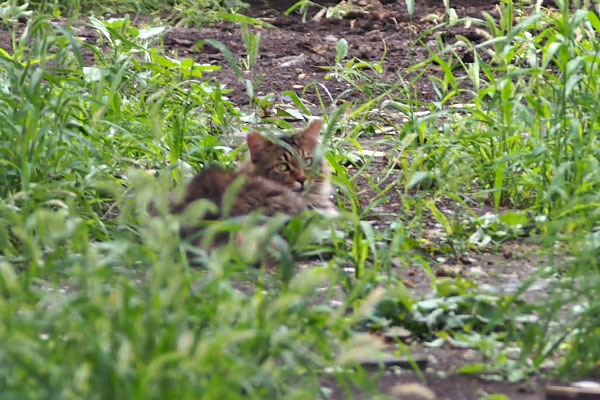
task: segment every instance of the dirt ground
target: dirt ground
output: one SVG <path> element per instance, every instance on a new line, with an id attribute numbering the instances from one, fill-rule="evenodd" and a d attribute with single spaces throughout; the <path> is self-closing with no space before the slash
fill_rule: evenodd
<path id="1" fill-rule="evenodd" d="M 309 7 L 306 23 L 302 23 L 302 16 L 296 12 L 286 17 L 282 12 L 296 1 L 272 0 L 270 4 L 256 1 L 246 13 L 277 28 L 257 28 L 261 36 L 256 70 L 263 75 L 256 94 L 260 96 L 273 92 L 279 105 L 291 104 L 291 99 L 281 92 L 292 90 L 307 101 L 311 113 L 322 113 L 315 87 L 323 97 L 329 93 L 335 104 L 353 100 L 360 102 L 360 92 L 352 91 L 350 83 L 325 78 L 329 71 L 321 67 L 335 65 L 336 42 L 343 37 L 349 44 L 348 58 L 354 57 L 373 62 L 380 60 L 385 51 L 382 79 L 388 82 L 397 82 L 404 69 L 421 61 L 429 56 L 426 46 L 435 47 L 434 35 L 424 35 L 419 44 L 415 39 L 441 19 L 444 13 L 443 2 L 439 0 L 415 0 L 415 14 L 411 20 L 403 0 L 359 0 L 354 2 L 360 7 L 340 19 L 312 20 L 319 8 Z M 434 397 L 421 393 L 395 395 L 403 399 L 476 400 L 493 393 L 504 393 L 514 400 L 531 400 L 544 398 L 537 383 L 516 384 L 484 381 L 470 376 L 459 375 L 455 371 L 463 365 L 481 360 L 474 350 L 454 348 L 447 346 L 440 349 L 418 348 L 413 355 L 427 360 L 428 365 L 424 372 L 426 381 L 422 384 L 434 392 Z M 193 57 L 197 62 L 223 66 L 222 70 L 205 74 L 234 90 L 227 97 L 242 108 L 250 103 L 244 83 L 235 76 L 222 52 L 205 42 L 203 46 L 195 47 L 198 42 L 209 39 L 217 39 L 227 46 L 237 60 L 246 55 L 239 26 L 228 22 L 211 27 L 201 28 L 171 28 L 164 38 L 164 46 L 168 53 L 179 58 Z M 468 277 L 495 290 L 510 290 L 532 271 L 538 261 L 534 246 L 515 242 L 503 244 L 496 254 L 470 254 L 466 258 L 435 267 L 434 272 L 442 274 L 453 273 Z M 496 1 L 451 0 L 450 4 L 459 16 L 481 18 L 482 10 L 497 17 Z M 381 376 L 379 387 L 386 393 L 393 393 L 396 386 L 407 382 L 420 383 L 417 375 L 409 371 L 398 374 L 388 368 Z M 430 289 L 429 278 L 420 267 L 408 267 L 401 273 L 416 293 L 426 294 Z M 444 33 L 444 39 L 452 43 L 458 34 L 464 36 L 475 44 L 486 40 L 473 28 L 462 25 Z M 428 79 L 420 79 L 414 89 L 423 102 L 438 100 Z M 97 34 L 91 29 L 81 24 L 75 33 L 86 40 L 94 40 Z M 11 35 L 0 33 L 0 47 L 12 53 Z M 332 398 L 348 398 L 339 388 L 333 392 Z M 530 295 L 535 296 L 536 290 L 543 290 L 543 284 L 532 288 Z M 436 74 L 440 71 L 433 65 L 428 73 Z M 311 82 L 318 82 L 303 93 L 303 89 Z M 468 62 L 469 53 L 460 55 Z M 483 271 L 494 271 L 494 275 L 489 275 Z M 374 162 L 372 168 L 377 169 L 378 163 Z M 392 200 L 386 207 L 394 206 Z"/>
<path id="2" fill-rule="evenodd" d="M 362 5 L 341 19 L 336 18 L 312 20 L 319 8 L 309 8 L 305 24 L 299 14 L 283 15 L 282 11 L 295 2 L 284 0 L 273 0 L 270 7 L 265 8 L 263 3 L 253 5 L 247 14 L 277 27 L 277 29 L 258 29 L 261 35 L 257 71 L 262 72 L 262 80 L 256 94 L 260 96 L 271 92 L 280 97 L 276 100 L 286 103 L 290 100 L 280 95 L 282 91 L 293 90 L 314 105 L 313 110 L 317 110 L 318 100 L 314 86 L 302 93 L 303 88 L 310 82 L 317 82 L 323 97 L 325 87 L 336 103 L 354 98 L 359 93 L 352 91 L 350 83 L 325 78 L 329 71 L 321 67 L 335 65 L 336 42 L 342 38 L 347 40 L 349 47 L 347 59 L 355 57 L 365 61 L 376 62 L 385 54 L 381 79 L 390 82 L 397 82 L 404 69 L 429 57 L 427 49 L 415 40 L 425 31 L 443 20 L 444 9 L 441 0 L 416 0 L 412 22 L 403 1 L 381 3 L 377 0 L 360 0 L 354 3 Z M 179 57 L 192 57 L 199 62 L 224 66 L 223 70 L 210 74 L 235 91 L 228 96 L 237 104 L 243 106 L 249 102 L 244 85 L 231 71 L 223 54 L 217 49 L 206 43 L 197 51 L 191 49 L 199 40 L 216 39 L 224 43 L 236 58 L 247 55 L 238 26 L 227 23 L 215 27 L 199 29 L 192 28 L 171 30 L 166 36 L 164 42 L 165 46 L 177 53 Z M 481 11 L 486 11 L 493 16 L 497 15 L 494 1 L 459 0 L 450 2 L 460 17 L 467 16 L 481 18 Z M 474 45 L 485 40 L 473 27 L 465 28 L 461 26 L 452 29 L 444 34 L 444 39 L 452 43 L 457 35 L 466 36 Z M 437 99 L 428 79 L 422 79 L 415 88 L 420 100 L 427 102 Z M 435 47 L 434 35 L 425 35 L 421 40 L 426 46 Z M 440 72 L 433 67 L 431 73 Z"/>

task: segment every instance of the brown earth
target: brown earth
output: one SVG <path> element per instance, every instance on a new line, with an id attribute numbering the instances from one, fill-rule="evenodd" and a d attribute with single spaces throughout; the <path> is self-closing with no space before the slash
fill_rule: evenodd
<path id="1" fill-rule="evenodd" d="M 318 110 L 317 87 L 326 105 L 340 103 L 360 96 L 351 83 L 328 78 L 329 70 L 323 68 L 335 66 L 336 44 L 343 37 L 349 44 L 347 60 L 355 57 L 360 60 L 375 63 L 383 58 L 383 72 L 377 75 L 378 80 L 399 84 L 398 73 L 406 78 L 403 70 L 429 57 L 428 46 L 435 50 L 435 36 L 431 34 L 422 35 L 426 30 L 443 21 L 444 9 L 441 0 L 415 1 L 415 12 L 411 21 L 403 1 L 391 2 L 384 5 L 375 0 L 362 0 L 357 2 L 358 6 L 343 18 L 322 18 L 317 21 L 312 19 L 319 9 L 315 7 L 309 8 L 305 24 L 299 14 L 283 15 L 282 11 L 294 2 L 283 0 L 271 1 L 272 8 L 253 7 L 247 13 L 277 28 L 254 28 L 261 36 L 256 70 L 263 76 L 255 93 L 259 96 L 272 92 L 281 103 L 289 103 L 289 97 L 280 94 L 284 91 L 294 91 L 308 102 L 312 111 Z M 244 83 L 232 73 L 225 58 L 218 49 L 206 43 L 197 51 L 191 48 L 201 40 L 216 39 L 224 43 L 237 59 L 247 56 L 238 25 L 226 23 L 212 28 L 180 28 L 171 30 L 165 37 L 164 45 L 181 57 L 192 57 L 198 62 L 223 66 L 222 70 L 211 75 L 235 91 L 228 96 L 240 107 L 249 103 Z M 481 18 L 482 10 L 496 16 L 495 1 L 460 0 L 450 2 L 459 16 Z M 472 26 L 468 28 L 461 26 L 440 34 L 442 38 L 451 43 L 456 41 L 456 35 L 462 35 L 475 44 L 482 42 L 485 38 Z M 437 99 L 428 79 L 422 79 L 415 89 L 420 101 L 428 102 Z M 243 78 L 251 80 L 253 74 L 246 72 Z M 439 73 L 438 67 L 431 67 L 431 74 Z M 465 61 L 469 61 L 470 54 L 463 54 Z M 312 82 L 320 84 L 307 86 Z"/>

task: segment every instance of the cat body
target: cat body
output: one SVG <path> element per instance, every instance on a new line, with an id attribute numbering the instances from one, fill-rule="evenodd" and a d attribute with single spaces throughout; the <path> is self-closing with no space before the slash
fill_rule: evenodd
<path id="1" fill-rule="evenodd" d="M 321 159 L 319 165 L 313 166 L 314 150 L 318 143 L 321 121 L 315 121 L 306 129 L 291 136 L 280 136 L 271 141 L 255 131 L 247 136 L 249 154 L 236 171 L 228 171 L 218 167 L 207 168 L 198 175 L 188 184 L 183 201 L 174 207 L 174 212 L 181 212 L 188 205 L 197 199 L 208 199 L 219 207 L 219 215 L 208 216 L 214 218 L 223 217 L 221 207 L 226 192 L 237 178 L 243 179 L 243 184 L 235 195 L 228 216 L 236 216 L 248 214 L 260 208 L 265 214 L 270 216 L 280 212 L 290 215 L 296 215 L 308 208 L 318 209 L 329 215 L 337 215 L 337 211 L 331 199 L 332 189 L 329 179 L 330 171 L 326 161 Z"/>
<path id="2" fill-rule="evenodd" d="M 260 176 L 243 176 L 244 181 L 239 191 L 234 197 L 229 216 L 246 215 L 257 209 L 262 209 L 265 214 L 271 216 L 279 212 L 291 215 L 296 215 L 305 209 L 305 203 L 297 193 L 282 185 Z M 192 180 L 189 184 L 183 201 L 174 208 L 174 212 L 181 212 L 187 205 L 199 199 L 205 199 L 209 200 L 219 207 L 219 213 L 207 215 L 208 219 L 214 219 L 222 217 L 221 206 L 225 194 L 232 184 L 241 174 L 235 171 L 227 171 L 220 167 L 210 167 L 203 171 Z"/>

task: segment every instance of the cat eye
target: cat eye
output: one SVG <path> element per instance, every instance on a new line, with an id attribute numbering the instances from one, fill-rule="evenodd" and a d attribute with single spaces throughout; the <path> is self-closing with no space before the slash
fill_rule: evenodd
<path id="1" fill-rule="evenodd" d="M 311 167 L 313 163 L 313 161 L 312 157 L 308 157 L 304 159 L 305 164 L 307 167 Z"/>
<path id="2" fill-rule="evenodd" d="M 280 163 L 276 165 L 276 168 L 280 171 L 287 171 L 289 170 L 289 166 L 287 164 L 283 163 Z"/>

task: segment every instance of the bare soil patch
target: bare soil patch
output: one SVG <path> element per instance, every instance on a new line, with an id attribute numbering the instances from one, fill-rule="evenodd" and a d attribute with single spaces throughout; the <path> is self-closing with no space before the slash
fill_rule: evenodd
<path id="1" fill-rule="evenodd" d="M 286 16 L 280 11 L 291 5 L 289 1 L 270 1 L 271 8 L 256 3 L 247 13 L 274 26 L 278 29 L 260 28 L 261 38 L 257 70 L 262 73 L 262 80 L 256 95 L 275 93 L 282 102 L 290 101 L 280 93 L 287 90 L 294 91 L 316 106 L 319 102 L 314 87 L 310 87 L 303 94 L 303 88 L 312 81 L 317 83 L 323 97 L 325 87 L 336 102 L 359 97 L 359 93 L 352 91 L 350 83 L 326 79 L 328 71 L 322 67 L 335 65 L 336 44 L 339 39 L 345 38 L 349 45 L 347 60 L 353 57 L 375 63 L 384 56 L 382 81 L 398 82 L 398 73 L 430 56 L 425 46 L 434 46 L 434 35 L 420 35 L 435 25 L 435 15 L 441 23 L 444 9 L 441 1 L 415 1 L 415 15 L 411 20 L 403 1 L 381 3 L 375 0 L 357 2 L 364 5 L 340 19 L 336 18 L 312 20 L 318 9 L 314 7 L 309 9 L 306 23 L 298 13 Z M 222 70 L 212 74 L 220 81 L 235 90 L 229 97 L 240 106 L 248 104 L 245 86 L 227 67 L 227 61 L 220 51 L 206 43 L 197 51 L 191 47 L 204 39 L 216 39 L 224 43 L 238 59 L 246 54 L 239 27 L 228 22 L 215 27 L 199 29 L 192 28 L 171 30 L 166 36 L 164 43 L 166 47 L 181 56 L 192 57 L 198 62 L 225 66 Z M 461 0 L 451 3 L 461 17 L 468 16 L 480 18 L 483 10 L 495 16 L 495 2 Z M 452 43 L 458 34 L 464 36 L 476 44 L 485 39 L 472 27 L 457 27 L 444 33 L 444 39 Z M 428 79 L 421 79 L 415 90 L 421 101 L 430 101 L 436 98 Z M 439 70 L 432 66 L 431 74 L 437 74 Z"/>

